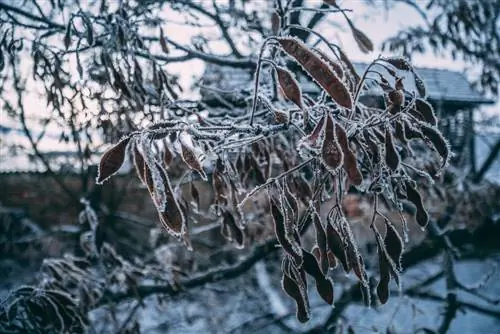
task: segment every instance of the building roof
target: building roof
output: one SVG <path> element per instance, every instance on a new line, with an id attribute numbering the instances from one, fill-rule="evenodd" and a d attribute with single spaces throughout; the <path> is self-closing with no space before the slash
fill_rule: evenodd
<path id="1" fill-rule="evenodd" d="M 450 102 L 467 104 L 471 105 L 495 103 L 495 101 L 487 98 L 473 88 L 463 73 L 445 69 L 429 68 L 415 68 L 416 72 L 420 75 L 426 86 L 429 99 L 436 102 Z M 204 75 L 204 84 L 208 86 L 213 86 L 223 91 L 241 91 L 253 89 L 253 71 L 215 65 L 208 65 Z M 302 88 L 305 92 L 312 92 L 317 91 L 316 85 L 309 80 L 300 80 Z M 415 89 L 414 78 L 408 78 L 404 80 L 405 88 L 411 91 Z M 362 74 L 368 65 L 365 63 L 354 63 L 355 68 L 358 73 Z M 370 94 L 378 95 L 382 92 L 376 90 L 370 89 L 370 85 L 367 85 L 369 95 Z M 206 97 L 213 94 L 205 90 L 202 94 Z M 375 68 L 383 72 L 383 67 L 375 64 Z M 405 73 L 400 72 L 401 76 L 405 78 Z"/>

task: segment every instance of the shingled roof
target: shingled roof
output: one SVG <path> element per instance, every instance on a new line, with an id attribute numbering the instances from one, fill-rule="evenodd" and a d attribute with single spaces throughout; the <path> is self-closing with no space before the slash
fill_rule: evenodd
<path id="1" fill-rule="evenodd" d="M 471 105 L 495 103 L 494 101 L 485 97 L 473 88 L 463 73 L 445 69 L 429 68 L 416 68 L 416 72 L 421 76 L 425 83 L 429 99 L 436 102 L 448 102 L 461 103 Z M 213 86 L 224 91 L 244 91 L 253 89 L 253 72 L 251 71 L 215 65 L 208 65 L 203 78 L 205 86 Z M 300 80 L 302 89 L 307 92 L 313 92 L 319 89 L 310 81 Z M 363 73 L 368 64 L 364 63 L 353 63 L 358 73 Z M 405 80 L 405 87 L 410 91 L 414 89 L 414 80 Z M 376 90 L 371 90 L 369 86 L 368 92 L 376 95 L 381 93 Z M 201 93 L 207 98 L 210 94 L 206 91 Z M 380 65 L 377 69 L 384 70 Z"/>

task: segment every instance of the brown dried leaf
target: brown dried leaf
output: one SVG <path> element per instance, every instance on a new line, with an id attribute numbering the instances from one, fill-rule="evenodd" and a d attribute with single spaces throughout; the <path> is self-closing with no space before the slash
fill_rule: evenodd
<path id="1" fill-rule="evenodd" d="M 379 261 L 379 270 L 380 278 L 379 282 L 377 286 L 377 295 L 381 303 L 381 304 L 385 304 L 389 297 L 390 270 L 390 265 L 385 253 L 381 247 L 381 246 L 377 241 L 377 246 Z"/>
<path id="2" fill-rule="evenodd" d="M 320 252 L 320 256 L 319 261 L 320 267 L 323 273 L 326 273 L 328 270 L 327 247 L 327 239 L 325 230 L 321 221 L 321 218 L 315 210 L 310 217 L 313 221 L 313 224 L 315 228 L 316 236 L 316 242 L 319 247 Z"/>
<path id="3" fill-rule="evenodd" d="M 277 73 L 279 85 L 283 92 L 285 96 L 301 109 L 303 108 L 302 93 L 301 89 L 298 83 L 291 72 L 284 68 L 276 65 L 275 69 Z"/>
<path id="4" fill-rule="evenodd" d="M 297 266 L 301 266 L 303 261 L 302 254 L 302 250 L 300 246 L 297 242 L 294 237 L 290 237 L 286 230 L 286 223 L 284 214 L 281 212 L 280 207 L 275 201 L 274 199 L 270 197 L 270 201 L 271 211 L 273 218 L 275 233 L 278 241 L 283 248 L 287 254 L 289 254 Z"/>
<path id="5" fill-rule="evenodd" d="M 295 301 L 296 305 L 296 315 L 298 320 L 303 323 L 307 322 L 310 318 L 310 309 L 308 300 L 301 292 L 300 288 L 295 281 L 285 274 L 283 274 L 282 279 L 282 287 L 285 292 Z"/>
<path id="6" fill-rule="evenodd" d="M 192 147 L 188 146 L 184 141 L 185 140 L 179 140 L 179 142 L 181 146 L 181 155 L 182 159 L 190 169 L 197 171 L 203 180 L 207 181 L 207 177 L 202 167 L 201 163 Z"/>
<path id="7" fill-rule="evenodd" d="M 450 148 L 448 143 L 441 133 L 437 128 L 429 126 L 425 124 L 420 124 L 420 130 L 425 138 L 432 144 L 434 148 L 440 155 L 442 159 L 442 163 L 440 168 L 442 169 L 447 166 L 450 156 Z"/>
<path id="8" fill-rule="evenodd" d="M 416 206 L 416 220 L 419 225 L 424 228 L 427 224 L 429 219 L 427 211 L 426 211 L 420 194 L 414 187 L 411 182 L 407 181 L 406 184 L 406 189 L 407 199 L 411 202 Z"/>
<path id="9" fill-rule="evenodd" d="M 342 150 L 344 158 L 343 162 L 343 166 L 347 173 L 349 178 L 350 182 L 355 185 L 360 185 L 362 182 L 362 175 L 358 168 L 357 163 L 356 157 L 352 151 L 349 146 L 347 134 L 344 129 L 338 122 L 335 126 L 335 131 L 338 142 Z"/>
<path id="10" fill-rule="evenodd" d="M 334 304 L 333 303 L 333 285 L 331 281 L 326 278 L 316 260 L 314 256 L 310 253 L 303 249 L 303 259 L 304 257 L 303 267 L 306 273 L 310 275 L 314 278 L 316 282 L 316 286 L 318 293 L 321 297 L 326 302 L 330 305 Z"/>
<path id="11" fill-rule="evenodd" d="M 411 71 L 412 69 L 412 67 L 410 63 L 407 58 L 403 57 L 393 57 L 389 58 L 383 58 L 382 60 L 390 64 L 400 70 L 407 71 Z"/>
<path id="12" fill-rule="evenodd" d="M 229 211 L 225 211 L 223 216 L 222 227 L 223 234 L 229 241 L 235 240 L 239 248 L 242 248 L 244 245 L 244 234 L 241 228 L 237 225 L 233 215 Z"/>
<path id="13" fill-rule="evenodd" d="M 389 127 L 387 127 L 385 133 L 385 161 L 387 166 L 393 171 L 395 171 L 398 167 L 400 162 L 400 158 L 398 153 L 393 142 L 393 138 L 391 133 Z"/>
<path id="14" fill-rule="evenodd" d="M 326 230 L 328 247 L 329 249 L 341 263 L 345 272 L 348 273 L 351 268 L 346 255 L 344 244 L 341 237 L 339 232 L 333 227 L 329 219 Z"/>
<path id="15" fill-rule="evenodd" d="M 354 38 L 360 49 L 363 53 L 368 53 L 372 51 L 373 51 L 373 44 L 371 40 L 361 31 L 355 27 L 353 23 L 349 20 L 348 19 L 348 23 L 351 29 Z"/>
<path id="16" fill-rule="evenodd" d="M 420 96 L 420 97 L 425 98 L 426 96 L 426 87 L 424 82 L 420 76 L 415 72 L 413 72 L 414 75 L 415 85 Z"/>
<path id="17" fill-rule="evenodd" d="M 396 267 L 395 270 L 401 270 L 401 258 L 403 251 L 403 243 L 401 238 L 399 234 L 393 224 L 386 220 L 386 234 L 384 239 L 384 243 L 387 251 L 387 253 L 394 263 Z"/>
<path id="18" fill-rule="evenodd" d="M 415 101 L 415 106 L 416 110 L 418 110 L 423 117 L 422 120 L 426 122 L 427 122 L 433 126 L 437 126 L 437 118 L 436 118 L 434 110 L 431 104 L 424 100 L 418 97 Z"/>
<path id="19" fill-rule="evenodd" d="M 329 114 L 328 114 L 326 119 L 325 130 L 322 146 L 321 156 L 324 164 L 332 173 L 336 173 L 343 163 L 344 156 L 341 148 L 337 140 L 334 129 L 334 124 L 333 120 Z"/>
<path id="20" fill-rule="evenodd" d="M 159 170 L 164 185 L 167 205 L 165 211 L 159 211 L 160 219 L 167 232 L 173 236 L 178 237 L 185 233 L 186 229 L 186 224 L 184 215 L 174 194 L 171 186 L 169 178 L 164 168 L 159 164 L 157 164 L 158 172 Z"/>
<path id="21" fill-rule="evenodd" d="M 126 137 L 118 142 L 118 143 L 106 151 L 103 155 L 100 160 L 98 171 L 98 175 L 96 181 L 97 184 L 101 184 L 118 171 L 123 164 L 125 159 L 126 149 L 131 137 Z"/>
<path id="22" fill-rule="evenodd" d="M 280 44 L 286 52 L 299 62 L 302 66 L 311 76 L 332 98 L 339 105 L 349 109 L 352 108 L 352 97 L 345 85 L 322 59 L 308 48 L 304 43 L 292 38 L 279 38 L 278 40 Z"/>

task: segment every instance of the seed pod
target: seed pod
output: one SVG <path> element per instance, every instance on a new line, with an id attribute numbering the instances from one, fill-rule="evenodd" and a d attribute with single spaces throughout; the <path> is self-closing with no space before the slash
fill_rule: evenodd
<path id="1" fill-rule="evenodd" d="M 338 63 L 334 61 L 329 57 L 324 52 L 319 49 L 314 48 L 314 52 L 318 53 L 323 60 L 328 64 L 341 80 L 344 78 L 344 72 L 342 66 Z"/>
<path id="2" fill-rule="evenodd" d="M 352 108 L 352 98 L 347 88 L 337 76 L 322 59 L 308 48 L 304 43 L 292 38 L 279 38 L 278 40 L 283 49 L 290 55 L 299 62 L 302 66 L 311 76 L 332 98 L 335 102 L 344 107 L 350 109 Z"/>
<path id="3" fill-rule="evenodd" d="M 319 247 L 320 252 L 320 256 L 319 261 L 320 267 L 323 273 L 326 273 L 328 270 L 327 247 L 327 239 L 325 231 L 320 217 L 314 210 L 310 217 L 313 221 L 313 224 L 315 228 L 316 236 L 316 242 Z"/>
<path id="4" fill-rule="evenodd" d="M 281 284 L 282 282 L 282 287 L 285 292 L 295 301 L 296 305 L 296 316 L 299 321 L 303 323 L 307 322 L 310 317 L 310 309 L 307 297 L 302 294 L 300 289 L 296 282 L 289 277 L 283 273 Z"/>
<path id="5" fill-rule="evenodd" d="M 410 124 L 406 119 L 402 119 L 404 127 L 405 138 L 409 139 L 407 140 L 415 139 L 419 139 L 423 138 L 423 136 L 421 132 Z"/>
<path id="6" fill-rule="evenodd" d="M 385 253 L 381 247 L 381 246 L 377 241 L 377 246 L 379 261 L 379 270 L 380 278 L 379 282 L 377 286 L 377 295 L 381 303 L 381 304 L 385 304 L 389 297 L 390 270 L 390 265 Z"/>
<path id="7" fill-rule="evenodd" d="M 98 169 L 98 175 L 96 179 L 96 184 L 101 184 L 104 182 L 117 172 L 123 164 L 125 157 L 126 149 L 131 137 L 126 137 L 105 152 L 101 158 Z"/>
<path id="8" fill-rule="evenodd" d="M 351 268 L 346 255 L 344 244 L 340 235 L 338 231 L 333 227 L 330 221 L 327 225 L 326 231 L 327 235 L 327 241 L 329 249 L 341 263 L 345 272 L 348 273 Z"/>
<path id="9" fill-rule="evenodd" d="M 325 130 L 322 146 L 321 156 L 326 168 L 328 168 L 332 173 L 336 173 L 340 167 L 343 163 L 343 154 L 340 146 L 337 140 L 334 129 L 334 123 L 330 115 L 328 114 L 326 119 Z"/>
<path id="10" fill-rule="evenodd" d="M 335 132 L 337 139 L 343 153 L 344 158 L 343 162 L 343 166 L 346 171 L 348 176 L 351 183 L 358 186 L 362 183 L 362 175 L 357 165 L 356 157 L 352 151 L 349 146 L 348 139 L 347 135 L 344 129 L 338 122 L 335 126 Z"/>
<path id="11" fill-rule="evenodd" d="M 430 104 L 426 101 L 418 97 L 415 101 L 415 106 L 416 110 L 418 110 L 423 117 L 423 120 L 433 126 L 437 126 L 437 118 L 436 118 L 434 110 L 431 104 Z"/>
<path id="12" fill-rule="evenodd" d="M 158 209 L 161 221 L 167 232 L 176 237 L 178 237 L 185 233 L 186 230 L 185 225 L 186 224 L 184 215 L 174 194 L 171 186 L 169 178 L 166 172 L 161 165 L 157 164 L 157 167 L 164 184 L 166 199 L 166 210 L 162 211 Z"/>
<path id="13" fill-rule="evenodd" d="M 411 182 L 407 181 L 406 184 L 406 191 L 408 200 L 413 203 L 416 207 L 416 220 L 419 225 L 424 228 L 427 224 L 429 219 L 427 211 L 425 209 L 420 193 L 415 189 L 411 183 Z"/>
<path id="14" fill-rule="evenodd" d="M 420 96 L 420 97 L 425 98 L 426 96 L 426 87 L 424 82 L 420 76 L 415 72 L 413 71 L 414 78 L 415 82 L 415 85 Z"/>
<path id="15" fill-rule="evenodd" d="M 244 245 L 244 234 L 242 230 L 236 223 L 233 215 L 229 211 L 225 211 L 223 215 L 223 219 L 221 227 L 221 232 L 224 237 L 230 241 L 235 240 L 239 248 L 242 248 Z"/>
<path id="16" fill-rule="evenodd" d="M 449 162 L 450 152 L 449 144 L 439 131 L 435 128 L 421 123 L 420 129 L 424 137 L 432 144 L 434 148 L 440 155 L 442 159 L 441 169 L 447 166 L 448 162 Z"/>
<path id="17" fill-rule="evenodd" d="M 277 36 L 279 33 L 279 32 L 281 25 L 281 19 L 277 12 L 275 11 L 274 11 L 271 17 L 271 28 L 273 35 Z"/>
<path id="18" fill-rule="evenodd" d="M 190 137 L 188 137 L 187 133 L 182 133 L 178 137 L 181 148 L 181 155 L 182 159 L 190 169 L 197 171 L 203 180 L 207 181 L 207 177 L 203 169 L 200 161 L 198 157 L 195 152 L 193 145 L 190 141 Z"/>
<path id="19" fill-rule="evenodd" d="M 283 248 L 285 252 L 291 256 L 297 266 L 301 266 L 303 261 L 302 256 L 302 250 L 300 246 L 297 242 L 293 237 L 291 238 L 289 234 L 287 236 L 286 229 L 285 224 L 286 224 L 284 215 L 280 210 L 274 199 L 270 198 L 270 202 L 271 210 L 273 218 L 275 233 L 278 241 Z"/>
<path id="20" fill-rule="evenodd" d="M 394 171 L 398 168 L 400 160 L 399 154 L 398 154 L 394 145 L 392 135 L 389 129 L 390 128 L 386 128 L 385 135 L 385 161 L 387 166 L 393 171 Z"/>
<path id="21" fill-rule="evenodd" d="M 316 286 L 318 293 L 321 297 L 326 302 L 330 305 L 334 304 L 333 303 L 333 286 L 331 281 L 325 277 L 316 260 L 314 256 L 310 253 L 303 249 L 303 257 L 304 261 L 303 263 L 303 267 L 306 273 L 310 275 L 314 278 L 316 282 Z"/>
<path id="22" fill-rule="evenodd" d="M 312 131 L 304 140 L 308 142 L 309 142 L 310 145 L 315 146 L 316 146 L 318 140 L 321 134 L 324 127 L 326 116 L 327 118 L 326 112 L 320 119 Z"/>
<path id="23" fill-rule="evenodd" d="M 354 38 L 358 46 L 363 53 L 368 53 L 372 51 L 373 51 L 373 44 L 371 40 L 361 31 L 355 27 L 353 23 L 348 19 L 347 21 L 351 29 Z"/>
<path id="24" fill-rule="evenodd" d="M 393 225 L 386 219 L 386 234 L 384 240 L 384 244 L 386 248 L 388 255 L 394 263 L 396 267 L 395 270 L 401 270 L 401 258 L 403 250 L 403 243 L 401 238 L 399 234 Z"/>
<path id="25" fill-rule="evenodd" d="M 412 67 L 410 63 L 407 58 L 401 57 L 393 57 L 389 58 L 383 58 L 382 60 L 390 64 L 400 70 L 407 71 L 411 71 L 412 69 Z"/>
<path id="26" fill-rule="evenodd" d="M 291 72 L 284 68 L 276 65 L 275 69 L 277 73 L 278 79 L 279 84 L 285 96 L 301 109 L 303 109 L 302 92 L 300 87 L 298 83 Z"/>

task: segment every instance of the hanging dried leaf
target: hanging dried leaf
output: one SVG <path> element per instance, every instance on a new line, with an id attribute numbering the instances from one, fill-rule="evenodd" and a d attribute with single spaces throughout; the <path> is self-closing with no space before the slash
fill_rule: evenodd
<path id="1" fill-rule="evenodd" d="M 328 219 L 329 221 L 326 228 L 328 248 L 335 256 L 341 263 L 345 272 L 348 273 L 351 268 L 346 256 L 344 244 L 340 235 L 338 231 L 332 226 L 332 222 Z"/>
<path id="2" fill-rule="evenodd" d="M 280 44 L 286 52 L 299 62 L 302 66 L 311 76 L 330 96 L 339 105 L 349 109 L 352 108 L 352 98 L 347 88 L 343 83 L 324 61 L 313 52 L 303 43 L 293 38 L 279 38 L 278 40 Z"/>
<path id="3" fill-rule="evenodd" d="M 118 143 L 106 151 L 103 155 L 100 160 L 98 171 L 98 175 L 96 181 L 97 184 L 101 184 L 104 182 L 117 172 L 123 164 L 125 159 L 126 149 L 131 137 L 126 137 L 118 142 Z"/>
<path id="4" fill-rule="evenodd" d="M 437 124 L 437 118 L 436 118 L 434 110 L 431 104 L 424 100 L 418 97 L 415 101 L 415 107 L 418 112 L 423 116 L 422 120 L 432 125 L 432 126 L 436 126 Z"/>
<path id="5" fill-rule="evenodd" d="M 368 53 L 372 51 L 373 51 L 373 44 L 371 40 L 361 31 L 355 27 L 351 20 L 348 19 L 347 21 L 351 29 L 354 38 L 358 46 L 363 53 Z"/>
<path id="6" fill-rule="evenodd" d="M 393 138 L 389 128 L 387 126 L 385 133 L 385 161 L 387 166 L 393 171 L 395 171 L 398 167 L 400 162 L 400 158 L 398 153 L 393 142 Z"/>
<path id="7" fill-rule="evenodd" d="M 412 183 L 408 181 L 406 184 L 406 189 L 407 199 L 415 205 L 416 209 L 416 220 L 419 225 L 424 228 L 427 224 L 429 219 L 427 211 L 426 211 L 420 194 L 414 187 Z"/>
<path id="8" fill-rule="evenodd" d="M 229 211 L 225 211 L 223 217 L 222 226 L 222 233 L 224 237 L 231 241 L 235 240 L 239 248 L 242 248 L 244 245 L 244 234 L 241 228 L 237 225 L 234 217 Z"/>
<path id="9" fill-rule="evenodd" d="M 344 156 L 341 148 L 337 140 L 334 129 L 334 124 L 333 120 L 329 114 L 326 116 L 325 133 L 323 139 L 322 147 L 321 152 L 321 157 L 326 168 L 328 168 L 332 173 L 336 173 L 343 163 Z"/>
<path id="10" fill-rule="evenodd" d="M 384 243 L 388 254 L 396 266 L 395 270 L 401 270 L 401 258 L 403 251 L 403 243 L 401 238 L 399 234 L 395 228 L 393 224 L 386 220 L 386 234 L 384 239 Z"/>
<path id="11" fill-rule="evenodd" d="M 338 63 L 334 61 L 325 53 L 322 50 L 314 48 L 314 52 L 318 53 L 323 60 L 328 63 L 328 64 L 341 80 L 344 78 L 344 71 L 341 65 Z"/>
<path id="12" fill-rule="evenodd" d="M 417 139 L 421 139 L 423 138 L 423 134 L 417 129 L 409 123 L 406 119 L 402 119 L 402 120 L 404 127 L 405 138 L 409 139 L 407 140 Z"/>
<path id="13" fill-rule="evenodd" d="M 282 287 L 285 292 L 295 301 L 296 305 L 296 316 L 299 321 L 303 323 L 307 322 L 310 317 L 310 310 L 309 303 L 307 297 L 302 293 L 300 288 L 294 280 L 283 273 L 281 284 L 282 282 Z"/>
<path id="14" fill-rule="evenodd" d="M 377 246 L 379 261 L 379 269 L 380 279 L 377 286 L 377 295 L 381 303 L 381 304 L 385 304 L 389 297 L 390 270 L 390 265 L 385 253 L 382 248 L 379 242 L 377 242 Z"/>
<path id="15" fill-rule="evenodd" d="M 191 142 L 189 135 L 185 133 L 181 133 L 178 138 L 181 148 L 181 155 L 182 159 L 190 169 L 197 171 L 203 180 L 207 181 L 207 177 L 203 169 L 200 161 Z"/>
<path id="16" fill-rule="evenodd" d="M 302 93 L 301 89 L 298 83 L 291 72 L 284 68 L 276 65 L 275 69 L 277 73 L 279 85 L 283 92 L 285 96 L 301 109 L 303 108 Z"/>
<path id="17" fill-rule="evenodd" d="M 407 58 L 403 57 L 391 57 L 389 58 L 382 58 L 382 60 L 390 64 L 400 70 L 407 71 L 411 71 L 412 67 L 410 63 Z"/>
<path id="18" fill-rule="evenodd" d="M 348 176 L 351 183 L 355 185 L 360 185 L 362 182 L 362 175 L 357 165 L 356 157 L 352 151 L 349 146 L 347 134 L 344 129 L 338 122 L 335 126 L 335 133 L 339 144 L 343 153 L 344 158 L 343 162 L 343 166 L 346 171 Z"/>
<path id="19" fill-rule="evenodd" d="M 425 138 L 432 144 L 434 148 L 440 155 L 442 159 L 442 163 L 440 168 L 442 169 L 447 166 L 450 156 L 450 148 L 448 143 L 439 130 L 433 127 L 423 124 L 420 125 L 420 130 Z"/>
<path id="20" fill-rule="evenodd" d="M 269 199 L 273 218 L 275 233 L 278 241 L 283 248 L 287 254 L 289 254 L 297 266 L 301 266 L 303 261 L 302 256 L 302 250 L 300 246 L 297 242 L 294 237 L 290 237 L 289 232 L 287 235 L 285 224 L 286 224 L 284 215 L 279 208 L 278 204 L 270 197 Z"/>
<path id="21" fill-rule="evenodd" d="M 164 211 L 157 203 L 157 206 L 161 223 L 168 233 L 175 237 L 180 237 L 185 233 L 186 229 L 186 224 L 184 215 L 180 207 L 179 203 L 174 194 L 171 186 L 169 178 L 164 168 L 160 164 L 156 163 L 156 166 L 159 173 L 163 182 L 163 185 L 166 197 L 166 203 Z M 146 176 L 146 179 L 152 179 L 151 176 Z M 148 167 L 147 171 L 151 174 Z M 157 187 L 156 183 L 153 187 Z M 152 200 L 155 200 L 154 196 Z"/>
<path id="22" fill-rule="evenodd" d="M 303 265 L 305 271 L 314 278 L 316 282 L 316 286 L 318 293 L 321 297 L 326 302 L 330 305 L 334 304 L 333 303 L 333 285 L 331 281 L 327 278 L 326 278 L 314 256 L 310 253 L 303 249 L 302 251 L 304 260 Z"/>
<path id="23" fill-rule="evenodd" d="M 328 270 L 327 247 L 327 239 L 325 230 L 321 221 L 321 218 L 315 209 L 311 214 L 310 219 L 312 219 L 316 234 L 316 242 L 319 247 L 320 252 L 320 256 L 319 261 L 320 267 L 323 273 L 326 273 Z"/>
<path id="24" fill-rule="evenodd" d="M 426 93 L 426 87 L 424 82 L 420 76 L 415 72 L 413 72 L 415 83 L 415 85 L 420 96 L 420 97 L 424 98 L 427 96 Z"/>
<path id="25" fill-rule="evenodd" d="M 325 122 L 325 120 L 327 116 L 326 112 L 319 120 L 315 126 L 310 134 L 304 138 L 304 141 L 308 142 L 308 144 L 314 147 L 317 146 L 320 136 L 324 128 Z"/>

